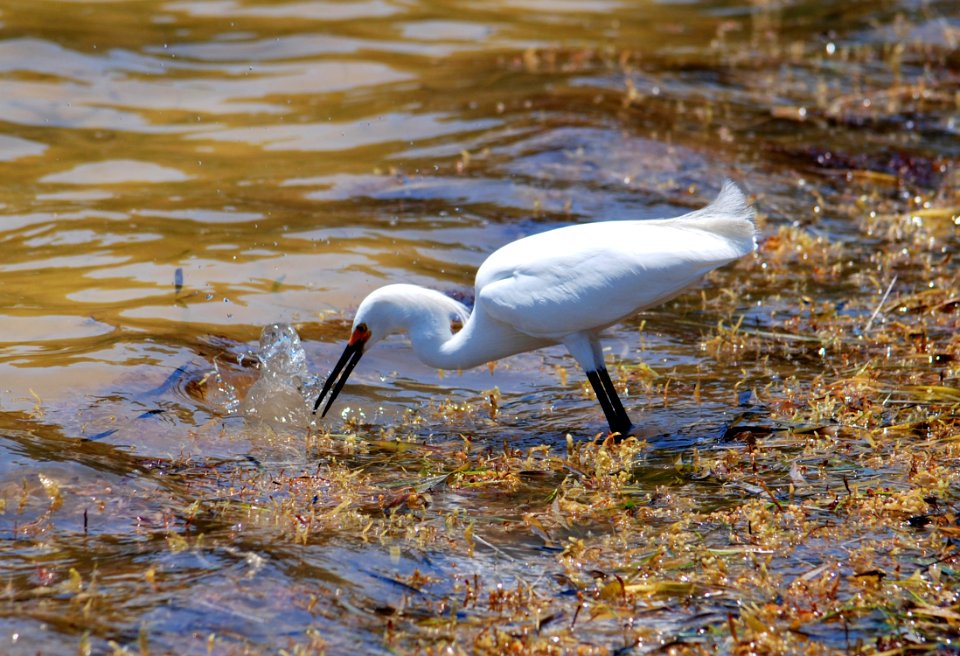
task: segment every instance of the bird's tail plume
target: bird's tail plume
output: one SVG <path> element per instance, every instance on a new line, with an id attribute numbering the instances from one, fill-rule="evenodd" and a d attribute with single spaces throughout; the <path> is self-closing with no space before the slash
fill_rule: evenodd
<path id="1" fill-rule="evenodd" d="M 676 219 L 698 229 L 710 232 L 723 237 L 730 241 L 742 255 L 752 252 L 757 246 L 754 220 L 755 212 L 738 186 L 728 178 L 723 184 L 718 196 L 707 206 Z"/>

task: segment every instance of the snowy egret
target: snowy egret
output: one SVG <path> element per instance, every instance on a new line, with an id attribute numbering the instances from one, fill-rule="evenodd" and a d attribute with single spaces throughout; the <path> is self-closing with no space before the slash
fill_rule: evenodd
<path id="1" fill-rule="evenodd" d="M 717 198 L 702 209 L 671 219 L 600 222 L 568 226 L 529 236 L 500 247 L 480 267 L 475 278 L 475 304 L 472 313 L 462 304 L 434 290 L 407 284 L 393 284 L 375 290 L 362 301 L 354 318 L 351 336 L 315 403 L 314 414 L 332 387 L 324 417 L 366 349 L 392 333 L 407 333 L 417 357 L 427 365 L 442 369 L 466 369 L 511 355 L 555 344 L 564 344 L 585 371 L 613 433 L 627 435 L 633 427 L 605 367 L 598 333 L 640 310 L 666 302 L 700 280 L 706 272 L 744 256 L 756 248 L 754 213 L 736 184 L 726 180 Z M 462 328 L 455 333 L 451 322 L 462 322 Z"/>

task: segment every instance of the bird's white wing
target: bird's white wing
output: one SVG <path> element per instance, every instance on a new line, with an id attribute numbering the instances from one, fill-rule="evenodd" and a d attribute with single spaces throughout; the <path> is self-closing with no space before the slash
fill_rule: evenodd
<path id="1" fill-rule="evenodd" d="M 477 306 L 494 318 L 528 335 L 556 340 L 577 331 L 595 330 L 611 325 L 636 312 L 668 300 L 696 282 L 707 272 L 744 255 L 753 245 L 701 227 L 690 221 L 670 220 L 666 221 L 617 221 L 571 226 L 528 237 L 509 244 L 492 254 L 477 273 Z"/>

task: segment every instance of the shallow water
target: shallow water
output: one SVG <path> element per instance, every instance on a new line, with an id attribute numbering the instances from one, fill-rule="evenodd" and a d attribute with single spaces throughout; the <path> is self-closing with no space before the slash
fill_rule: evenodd
<path id="1" fill-rule="evenodd" d="M 242 471 L 312 472 L 340 452 L 310 450 L 301 412 L 292 422 L 254 423 L 240 405 L 257 377 L 257 342 L 263 325 L 296 325 L 307 353 L 305 386 L 314 390 L 342 350 L 352 312 L 366 294 L 384 282 L 411 281 L 469 298 L 474 270 L 498 245 L 537 231 L 586 220 L 672 216 L 708 202 L 726 176 L 741 183 L 759 207 L 762 238 L 791 225 L 848 249 L 842 272 L 790 252 L 776 255 L 794 274 L 774 279 L 756 259 L 712 274 L 702 288 L 610 331 L 606 344 L 632 413 L 652 446 L 638 466 L 649 490 L 678 481 L 665 470 L 693 446 L 709 451 L 753 401 L 742 392 L 792 377 L 812 379 L 826 366 L 812 346 L 772 357 L 762 375 L 735 358 L 713 358 L 704 344 L 720 320 L 759 329 L 832 311 L 868 318 L 888 280 L 875 259 L 888 247 L 883 226 L 870 233 L 850 218 L 862 192 L 876 208 L 899 207 L 915 193 L 950 199 L 952 163 L 960 156 L 955 82 L 960 15 L 948 2 L 658 2 L 498 0 L 475 2 L 38 1 L 0 3 L 0 346 L 0 569 L 9 601 L 0 617 L 0 652 L 65 654 L 87 639 L 96 651 L 146 640 L 160 653 L 228 653 L 306 643 L 312 626 L 334 653 L 356 644 L 383 652 L 386 608 L 427 609 L 432 601 L 398 583 L 414 571 L 448 581 L 430 593 L 442 598 L 457 575 L 479 573 L 510 588 L 533 567 L 549 573 L 556 552 L 539 539 L 491 527 L 472 556 L 314 536 L 304 544 L 211 518 L 183 520 L 196 498 L 215 498 Z M 367 355 L 322 428 L 378 441 L 401 435 L 442 449 L 466 433 L 479 448 L 525 448 L 591 438 L 606 426 L 574 363 L 560 348 L 517 356 L 495 366 L 437 376 L 396 339 Z M 435 496 L 436 508 L 513 521 L 558 482 L 534 480 L 518 495 Z M 352 466 L 399 479 L 429 458 L 373 452 L 338 456 Z M 919 246 L 934 259 L 956 246 L 956 226 L 947 219 Z M 93 612 L 67 597 L 71 568 L 98 585 Z M 620 648 L 616 623 L 591 629 L 598 645 Z M 674 380 L 676 395 L 646 381 L 639 362 Z M 179 533 L 208 535 L 207 548 L 170 548 Z M 687 622 L 657 617 L 650 625 L 670 636 Z M 924 272 L 906 266 L 899 284 L 921 288 Z M 955 279 L 957 264 L 947 258 L 939 275 Z"/>

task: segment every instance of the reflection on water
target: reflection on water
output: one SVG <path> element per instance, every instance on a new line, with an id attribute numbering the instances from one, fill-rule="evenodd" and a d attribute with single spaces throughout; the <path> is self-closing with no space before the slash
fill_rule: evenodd
<path id="1" fill-rule="evenodd" d="M 301 433 L 256 427 L 236 416 L 237 400 L 257 385 L 256 339 L 265 324 L 292 323 L 303 336 L 305 377 L 328 371 L 341 349 L 351 311 L 368 292 L 385 282 L 406 281 L 470 296 L 473 272 L 486 255 L 507 241 L 553 226 L 594 219 L 667 217 L 705 203 L 727 175 L 742 181 L 772 225 L 809 224 L 866 259 L 872 247 L 842 215 L 822 211 L 838 190 L 806 184 L 805 178 L 854 168 L 901 175 L 934 189 L 957 136 L 954 92 L 923 63 L 944 60 L 956 45 L 957 17 L 946 3 L 833 3 L 548 1 L 402 2 L 147 1 L 134 3 L 41 0 L 0 5 L 0 302 L 0 479 L 2 570 L 25 609 L 0 616 L 0 652 L 72 651 L 88 630 L 98 650 L 109 640 L 131 645 L 144 625 L 172 653 L 206 653 L 206 636 L 217 632 L 233 645 L 276 645 L 314 624 L 332 650 L 355 641 L 380 650 L 383 622 L 375 612 L 405 604 L 404 576 L 492 571 L 510 586 L 532 561 L 549 568 L 554 553 L 502 531 L 502 546 L 465 557 L 386 552 L 375 545 L 279 543 L 189 510 L 200 493 L 216 496 L 225 471 L 315 471 Z M 388 437 L 411 421 L 417 437 L 441 441 L 465 433 L 478 444 L 500 445 L 508 434 L 520 448 L 591 436 L 605 425 L 569 358 L 556 348 L 440 379 L 397 341 L 371 353 L 351 379 L 332 430 L 365 424 L 368 435 Z M 784 290 L 751 264 L 719 272 L 697 293 L 611 331 L 608 347 L 648 436 L 669 453 L 716 439 L 739 409 L 735 385 L 751 386 L 736 363 L 716 363 L 699 345 L 718 320 L 744 314 L 759 327 L 809 292 L 807 268 Z M 49 600 L 68 593 L 71 567 L 103 589 L 96 616 L 59 620 Z M 668 404 L 648 392 L 639 361 L 697 387 L 697 402 Z M 817 293 L 840 296 L 874 294 L 875 281 L 851 276 Z M 169 549 L 174 524 L 212 536 L 204 549 Z M 771 375 L 816 375 L 822 364 L 816 359 L 771 364 Z M 896 54 L 896 62 L 871 69 L 858 60 L 859 45 Z M 343 602 L 340 608 L 306 606 L 320 588 Z M 517 517 L 511 501 L 491 497 L 489 513 Z M 595 634 L 611 648 L 619 628 L 607 625 Z M 452 497 L 436 502 L 463 510 L 472 500 Z"/>

